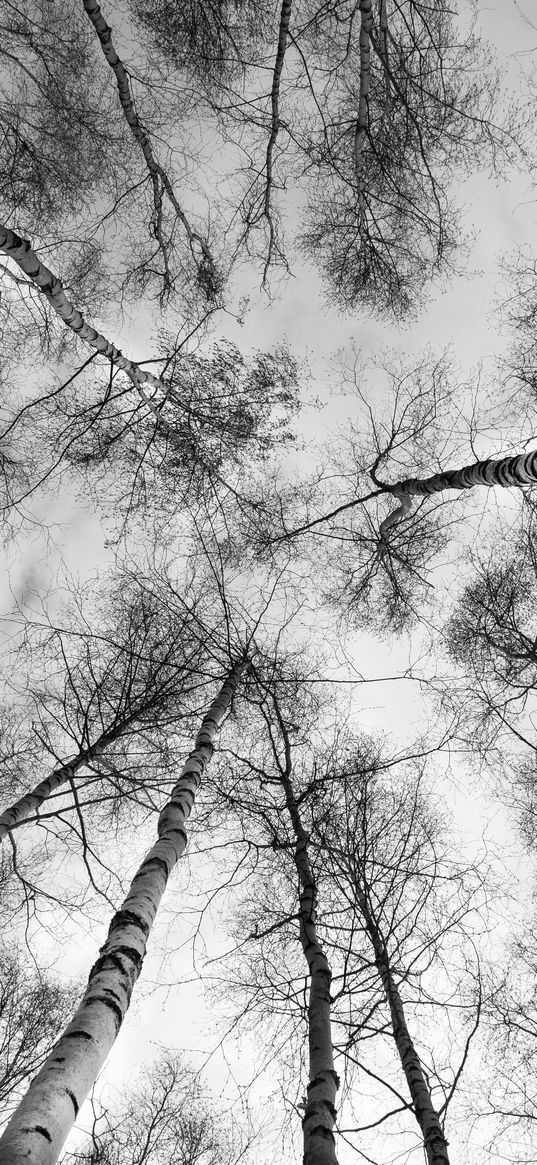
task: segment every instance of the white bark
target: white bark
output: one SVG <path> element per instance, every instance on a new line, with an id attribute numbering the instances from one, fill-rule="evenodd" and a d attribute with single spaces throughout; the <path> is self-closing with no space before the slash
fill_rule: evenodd
<path id="1" fill-rule="evenodd" d="M 517 455 L 496 460 L 488 460 L 477 462 L 457 470 L 449 470 L 424 479 L 413 478 L 404 480 L 388 489 L 400 503 L 397 509 L 388 515 L 380 525 L 380 534 L 382 539 L 388 530 L 402 520 L 411 509 L 411 496 L 424 496 L 449 489 L 461 490 L 473 487 L 477 485 L 511 487 L 520 487 L 537 483 L 537 450 L 526 454 Z"/>
<path id="2" fill-rule="evenodd" d="M 140 973 L 151 928 L 171 871 L 185 849 L 187 841 L 184 824 L 190 814 L 202 775 L 212 755 L 216 735 L 229 708 L 245 663 L 241 661 L 234 666 L 203 720 L 192 751 L 158 821 L 158 839 L 138 869 L 126 898 L 110 924 L 108 936 L 90 973 L 85 994 L 75 1015 L 49 1056 L 8 1125 L 0 1141 L 0 1165 L 54 1165 L 83 1101 L 91 1088 L 115 1040 L 128 1007 L 134 985 Z"/>
<path id="3" fill-rule="evenodd" d="M 9 832 L 23 824 L 27 818 L 35 813 L 47 798 L 70 779 L 84 765 L 89 763 L 103 752 L 107 746 L 119 738 L 125 729 L 135 717 L 129 716 L 116 723 L 114 728 L 103 733 L 90 745 L 57 766 L 49 775 L 0 814 L 0 844 Z"/>
<path id="4" fill-rule="evenodd" d="M 164 259 L 167 285 L 170 286 L 172 281 L 168 264 L 168 244 L 164 238 L 162 227 L 162 189 L 166 193 L 176 215 L 185 230 L 194 260 L 198 265 L 201 256 L 211 274 L 216 286 L 216 271 L 211 252 L 206 242 L 191 226 L 185 213 L 178 200 L 172 185 L 165 171 L 155 157 L 149 137 L 141 123 L 136 112 L 127 71 L 116 51 L 112 39 L 112 31 L 104 17 L 97 0 L 83 0 L 85 10 L 94 27 L 100 42 L 103 53 L 116 78 L 120 103 L 127 123 L 143 154 L 152 183 L 154 207 L 156 219 L 154 225 L 155 232 Z M 200 253 L 196 255 L 196 244 Z"/>
<path id="5" fill-rule="evenodd" d="M 102 334 L 88 324 L 80 312 L 66 295 L 61 281 L 38 257 L 28 240 L 22 238 L 0 223 L 0 248 L 32 281 L 41 292 L 57 315 L 80 339 L 109 360 L 113 365 L 126 373 L 138 394 L 153 414 L 165 432 L 171 432 L 170 427 L 164 419 L 158 406 L 145 390 L 144 385 L 150 385 L 158 394 L 157 401 L 165 396 L 165 385 L 157 377 L 123 355 L 117 347 Z"/>

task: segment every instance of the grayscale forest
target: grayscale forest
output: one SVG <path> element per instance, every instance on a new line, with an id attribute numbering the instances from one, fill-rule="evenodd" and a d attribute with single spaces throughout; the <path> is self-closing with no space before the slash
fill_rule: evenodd
<path id="1" fill-rule="evenodd" d="M 526 0 L 291 0 L 265 5 L 239 0 L 0 0 L 0 497 L 2 532 L 0 774 L 0 1165 L 267 1165 L 277 1160 L 314 1165 L 534 1165 L 537 1161 L 537 138 L 537 14 Z"/>

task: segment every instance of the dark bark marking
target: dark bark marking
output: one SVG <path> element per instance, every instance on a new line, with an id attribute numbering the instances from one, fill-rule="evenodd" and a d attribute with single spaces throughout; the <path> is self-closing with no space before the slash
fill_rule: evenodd
<path id="1" fill-rule="evenodd" d="M 90 997 L 87 1001 L 88 1004 L 99 1003 L 111 1010 L 115 1018 L 118 1032 L 124 1018 L 122 1010 L 118 1004 L 104 995 L 95 995 Z"/>
<path id="2" fill-rule="evenodd" d="M 80 1029 L 73 1032 L 66 1032 L 63 1038 L 78 1038 L 90 1041 L 93 1040 L 93 1036 L 90 1034 Z"/>
<path id="3" fill-rule="evenodd" d="M 169 876 L 168 863 L 162 859 L 154 856 L 143 863 L 138 874 L 134 880 L 135 881 L 143 876 L 148 868 L 155 866 L 155 867 L 163 869 L 167 877 Z"/>
<path id="4" fill-rule="evenodd" d="M 52 1137 L 46 1128 L 37 1125 L 32 1127 L 28 1126 L 21 1129 L 21 1133 L 31 1133 L 36 1132 L 43 1136 L 49 1143 L 52 1143 Z"/>
<path id="5" fill-rule="evenodd" d="M 65 1090 L 71 1101 L 74 1109 L 75 1117 L 76 1118 L 79 1110 L 79 1106 L 76 1098 L 72 1091 L 67 1087 Z"/>
<path id="6" fill-rule="evenodd" d="M 337 1073 L 332 1069 L 325 1069 L 307 1084 L 307 1091 L 318 1085 L 325 1083 L 327 1077 L 331 1077 L 337 1089 L 340 1087 L 340 1079 Z"/>
<path id="7" fill-rule="evenodd" d="M 115 929 L 124 925 L 133 925 L 138 927 L 146 938 L 149 932 L 149 925 L 142 917 L 133 911 L 125 909 L 117 912 L 110 925 L 108 934 L 110 936 Z"/>
<path id="8" fill-rule="evenodd" d="M 102 971 L 112 967 L 119 971 L 124 977 L 129 978 L 128 971 L 121 956 L 130 960 L 138 971 L 143 959 L 142 955 L 135 949 L 126 945 L 116 948 L 112 951 L 106 952 L 106 943 L 102 950 L 105 951 L 96 961 L 91 970 L 88 979 L 89 982 Z"/>
<path id="9" fill-rule="evenodd" d="M 322 1137 L 334 1145 L 335 1143 L 335 1138 L 333 1132 L 324 1125 L 318 1125 L 307 1131 L 310 1139 L 314 1137 Z M 307 1118 L 305 1118 L 302 1124 L 306 1123 Z"/>

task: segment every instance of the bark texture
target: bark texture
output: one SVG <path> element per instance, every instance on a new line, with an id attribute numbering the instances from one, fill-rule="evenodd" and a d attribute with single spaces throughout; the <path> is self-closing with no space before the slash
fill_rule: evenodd
<path id="1" fill-rule="evenodd" d="M 450 489 L 461 490 L 471 488 L 477 485 L 506 487 L 530 485 L 537 483 L 537 451 L 501 459 L 480 461 L 457 470 L 451 470 L 433 475 L 425 479 L 409 478 L 388 489 L 401 504 L 380 524 L 381 537 L 392 527 L 402 520 L 411 508 L 411 497 L 428 495 Z"/>
<path id="2" fill-rule="evenodd" d="M 185 849 L 187 841 L 184 824 L 190 814 L 202 775 L 212 755 L 215 737 L 231 704 L 244 665 L 241 661 L 234 666 L 203 720 L 194 745 L 171 795 L 158 820 L 158 839 L 135 874 L 128 895 L 111 922 L 107 938 L 90 973 L 86 990 L 77 1012 L 49 1056 L 8 1125 L 0 1141 L 0 1165 L 54 1165 L 83 1101 L 91 1088 L 114 1042 L 130 1002 L 132 991 L 141 969 L 151 928 L 171 871 Z"/>
<path id="3" fill-rule="evenodd" d="M 388 951 L 366 896 L 358 886 L 357 894 L 361 912 L 374 952 L 375 964 L 382 982 L 390 1012 L 393 1035 L 411 1097 L 416 1118 L 422 1134 L 428 1165 L 449 1165 L 448 1146 L 439 1117 L 433 1105 L 429 1088 L 422 1068 L 421 1061 L 407 1027 L 403 1003 L 392 973 Z"/>

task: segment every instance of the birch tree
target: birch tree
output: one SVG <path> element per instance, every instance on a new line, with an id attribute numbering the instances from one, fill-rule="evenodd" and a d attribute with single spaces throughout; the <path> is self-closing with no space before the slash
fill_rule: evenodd
<path id="1" fill-rule="evenodd" d="M 500 109 L 497 76 L 476 33 L 462 28 L 462 19 L 443 3 L 431 10 L 420 2 L 340 4 L 294 3 L 285 0 L 262 18 L 246 4 L 239 14 L 227 2 L 214 6 L 210 22 L 203 5 L 192 4 L 178 17 L 173 5 L 164 0 L 154 9 L 140 2 L 133 6 L 165 68 L 172 68 L 184 92 L 195 84 L 206 109 L 224 138 L 247 155 L 239 190 L 239 213 L 243 224 L 238 246 L 257 258 L 265 284 L 273 273 L 292 266 L 293 253 L 283 194 L 291 173 L 303 194 L 298 232 L 300 243 L 325 276 L 328 297 L 344 310 L 362 307 L 400 316 L 418 304 L 424 285 L 452 267 L 461 240 L 455 199 L 447 195 L 448 177 L 473 171 L 478 159 L 494 169 L 520 145 L 520 124 L 512 110 Z M 267 75 L 267 85 L 259 84 L 259 63 Z"/>
<path id="2" fill-rule="evenodd" d="M 8 950 L 3 947 L 1 954 L 0 979 L 0 1102 L 2 1106 L 2 1124 L 6 1120 L 17 1102 L 29 1078 L 38 1071 L 59 1031 L 65 1023 L 73 1002 L 73 992 L 44 974 L 29 976 L 20 951 Z M 9 896 L 9 886 L 2 882 L 3 893 Z"/>
<path id="3" fill-rule="evenodd" d="M 171 872 L 186 846 L 185 823 L 193 807 L 196 791 L 212 753 L 217 732 L 230 708 L 245 661 L 241 659 L 233 666 L 203 719 L 191 753 L 158 820 L 158 840 L 143 860 L 132 882 L 130 891 L 110 924 L 107 938 L 90 973 L 86 990 L 74 1017 L 53 1049 L 9 1123 L 0 1141 L 0 1161 L 14 1165 L 18 1161 L 32 1160 L 47 1165 L 55 1162 L 82 1103 L 95 1080 L 117 1035 L 130 1001 L 133 988 L 142 968 L 149 933 Z"/>
<path id="4" fill-rule="evenodd" d="M 221 343 L 205 356 L 187 355 L 171 336 L 165 337 L 161 376 L 123 355 L 112 341 L 90 325 L 65 292 L 62 282 L 41 260 L 29 243 L 7 228 L 0 228 L 0 248 L 27 277 L 27 285 L 36 287 L 57 317 L 93 353 L 104 357 L 107 367 L 106 378 L 99 384 L 94 363 L 82 365 L 61 385 L 20 407 L 17 401 L 7 410 L 1 435 L 7 508 L 16 507 L 38 487 L 58 473 L 65 461 L 81 469 L 102 467 L 109 479 L 115 473 L 121 482 L 120 507 L 128 512 L 151 487 L 173 510 L 212 494 L 217 502 L 248 495 L 247 478 L 253 478 L 251 489 L 255 492 L 255 464 L 264 463 L 277 448 L 293 441 L 293 421 L 298 408 L 298 366 L 284 346 L 272 352 L 258 352 L 248 362 L 233 345 Z M 43 452 L 48 445 L 48 466 L 41 461 L 38 476 L 27 474 L 37 439 Z M 12 453 L 22 439 L 27 446 L 25 459 Z M 124 374 L 126 381 L 116 379 L 116 370 Z"/>
<path id="5" fill-rule="evenodd" d="M 42 617 L 39 622 L 23 617 L 15 651 L 17 670 L 16 690 L 25 689 L 26 710 L 33 723 L 33 754 L 16 778 L 21 795 L 0 815 L 0 841 L 27 822 L 49 822 L 66 810 L 66 802 L 58 799 L 64 791 L 72 799 L 76 816 L 83 814 L 84 791 L 100 784 L 96 803 L 137 794 L 136 777 L 128 790 L 131 766 L 143 764 L 138 740 L 145 734 L 162 763 L 162 744 L 173 723 L 175 732 L 197 706 L 199 687 L 205 685 L 195 601 L 178 603 L 172 616 L 160 608 L 156 596 L 140 582 L 124 576 L 93 592 L 91 604 L 74 595 L 62 604 L 63 628 Z M 33 788 L 28 788 L 29 773 L 47 761 L 58 762 Z M 97 604 L 101 609 L 98 629 L 91 628 Z M 76 751 L 66 761 L 59 758 L 73 745 Z M 150 796 L 148 772 L 145 768 L 146 798 Z M 41 684 L 37 679 L 38 660 L 43 670 Z M 53 683 L 50 669 L 57 671 Z"/>
<path id="6" fill-rule="evenodd" d="M 368 463 L 361 451 L 353 451 L 354 472 L 359 482 L 356 496 L 343 498 L 331 509 L 324 509 L 321 485 L 312 491 L 315 507 L 325 512 L 315 514 L 311 500 L 304 520 L 298 522 L 296 502 L 288 520 L 282 500 L 275 520 L 270 516 L 264 536 L 265 545 L 277 554 L 281 547 L 287 552 L 289 544 L 299 539 L 297 554 L 317 554 L 323 537 L 340 543 L 341 553 L 327 564 L 329 584 L 324 592 L 335 605 L 343 606 L 346 616 L 359 625 L 373 625 L 377 631 L 397 630 L 416 623 L 427 608 L 427 594 L 431 592 L 430 568 L 453 537 L 453 527 L 460 531 L 460 504 L 456 507 L 451 493 L 465 493 L 477 486 L 522 489 L 534 486 L 537 481 L 537 453 L 533 451 L 500 458 L 475 461 L 458 469 L 447 469 L 422 477 L 407 477 L 391 482 L 386 480 L 392 447 L 397 461 L 398 445 L 404 445 L 410 439 L 396 429 L 386 435 L 373 464 Z M 421 442 L 419 424 L 410 444 Z M 392 507 L 386 515 L 383 500 L 391 501 Z"/>
<path id="7" fill-rule="evenodd" d="M 168 1052 L 146 1067 L 136 1083 L 123 1094 L 119 1102 L 108 1108 L 102 1100 L 95 1105 L 96 1115 L 90 1139 L 83 1143 L 77 1151 L 65 1155 L 62 1159 L 65 1165 L 164 1165 L 172 1159 L 180 1165 L 229 1165 L 248 1157 L 247 1130 L 242 1131 L 230 1112 L 225 1112 L 220 1104 L 204 1090 L 198 1074 L 179 1057 Z"/>
<path id="8" fill-rule="evenodd" d="M 384 1152 L 391 1155 L 394 1136 L 398 1146 L 413 1147 L 412 1118 L 429 1161 L 448 1161 L 444 1119 L 459 1089 L 478 1026 L 481 1008 L 473 990 L 480 969 L 473 950 L 487 898 L 484 870 L 465 868 L 450 859 L 445 820 L 434 816 L 420 789 L 420 779 L 403 757 L 390 757 L 371 740 L 358 739 L 339 725 L 330 748 L 322 724 L 328 709 L 299 689 L 289 663 L 268 681 L 262 664 L 256 665 L 259 707 L 265 722 L 264 733 L 256 732 L 256 747 L 232 744 L 225 772 L 211 774 L 230 825 L 224 837 L 235 836 L 241 858 L 234 857 L 232 868 L 249 877 L 247 893 L 239 899 L 233 931 L 238 948 L 228 961 L 225 998 L 236 997 L 246 1023 L 255 1015 L 260 1028 L 274 1023 L 274 1046 L 280 1046 L 295 1068 L 307 1033 L 319 1057 L 328 1045 L 335 1060 L 325 1060 L 329 1085 L 334 1067 L 345 1079 L 345 1100 L 357 1109 L 354 1121 L 342 1118 L 334 1126 L 338 1141 L 368 1155 L 384 1136 Z M 312 977 L 305 991 L 297 949 L 298 928 L 303 946 L 304 885 L 315 889 L 316 932 L 305 951 Z M 314 971 L 327 963 L 332 988 L 320 1011 L 317 1006 Z M 317 1147 L 307 1134 L 312 1088 L 296 1106 L 304 1111 L 305 1157 Z M 440 1018 L 449 997 L 452 1035 L 448 1052 Z M 321 1160 L 331 1161 L 334 1148 L 325 1134 Z M 306 1074 L 315 1062 L 303 1056 Z M 419 754 L 419 743 L 408 751 Z"/>

